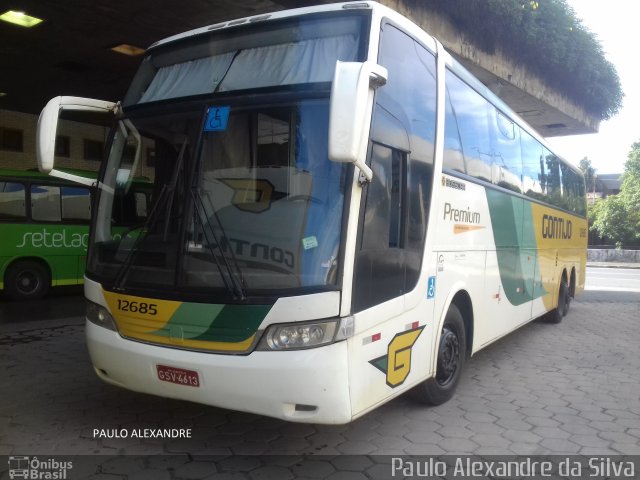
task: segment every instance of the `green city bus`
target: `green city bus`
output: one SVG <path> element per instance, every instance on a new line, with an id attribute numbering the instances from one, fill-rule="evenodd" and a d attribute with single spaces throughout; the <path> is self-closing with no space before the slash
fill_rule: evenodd
<path id="1" fill-rule="evenodd" d="M 89 237 L 89 227 L 95 188 L 33 171 L 0 169 L 0 272 L 0 288 L 9 298 L 20 300 L 39 298 L 47 294 L 51 286 L 75 285 L 83 284 Z M 113 224 L 121 227 L 113 231 L 117 235 L 131 225 L 136 225 L 145 219 L 148 193 L 144 180 L 140 179 L 126 195 L 120 197 L 118 206 L 113 213 Z M 67 170 L 71 173 L 92 180 L 97 178 L 97 172 L 78 170 Z"/>

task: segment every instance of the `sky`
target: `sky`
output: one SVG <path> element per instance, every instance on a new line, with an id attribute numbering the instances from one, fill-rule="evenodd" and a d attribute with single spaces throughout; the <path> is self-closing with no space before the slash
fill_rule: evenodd
<path id="1" fill-rule="evenodd" d="M 587 156 L 598 173 L 622 173 L 632 144 L 640 140 L 640 56 L 637 49 L 637 34 L 640 23 L 640 0 L 567 0 L 584 26 L 597 36 L 609 61 L 613 63 L 619 75 L 624 95 L 622 108 L 611 120 L 600 122 L 599 133 L 551 138 L 546 139 L 558 154 L 577 165 L 580 160 Z"/>

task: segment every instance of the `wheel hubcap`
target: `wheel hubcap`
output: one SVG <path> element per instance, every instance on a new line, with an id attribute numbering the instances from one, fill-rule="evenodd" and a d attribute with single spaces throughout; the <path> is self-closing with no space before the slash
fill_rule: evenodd
<path id="1" fill-rule="evenodd" d="M 436 380 L 440 385 L 445 386 L 452 381 L 456 374 L 459 363 L 459 342 L 456 333 L 446 327 L 442 331 L 438 355 L 438 363 L 436 375 Z"/>
<path id="2" fill-rule="evenodd" d="M 36 291 L 38 287 L 39 283 L 38 277 L 33 272 L 27 271 L 19 273 L 16 284 L 21 293 L 26 294 L 30 294 Z"/>

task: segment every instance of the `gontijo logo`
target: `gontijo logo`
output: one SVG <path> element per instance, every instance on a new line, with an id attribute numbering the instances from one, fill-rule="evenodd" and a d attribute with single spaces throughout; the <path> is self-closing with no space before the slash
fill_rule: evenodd
<path id="1" fill-rule="evenodd" d="M 572 239 L 572 221 L 561 217 L 557 217 L 552 215 L 544 214 L 542 222 L 542 237 L 546 239 Z"/>
<path id="2" fill-rule="evenodd" d="M 386 382 L 389 387 L 394 388 L 404 383 L 411 370 L 411 355 L 413 346 L 424 329 L 424 326 L 418 326 L 416 321 L 415 324 L 411 325 L 409 330 L 396 334 L 388 345 L 387 354 L 383 356 L 373 359 L 369 363 L 386 375 Z"/>

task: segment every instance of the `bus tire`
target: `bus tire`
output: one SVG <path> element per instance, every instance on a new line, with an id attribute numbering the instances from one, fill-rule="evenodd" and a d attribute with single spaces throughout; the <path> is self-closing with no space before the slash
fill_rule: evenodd
<path id="1" fill-rule="evenodd" d="M 549 312 L 546 317 L 547 323 L 557 324 L 561 322 L 566 310 L 568 312 L 567 299 L 569 295 L 568 292 L 569 290 L 566 282 L 563 277 L 560 283 L 558 295 L 558 300 L 557 307 Z"/>
<path id="2" fill-rule="evenodd" d="M 572 286 L 570 285 L 566 285 L 567 287 L 565 299 L 565 304 L 563 310 L 563 316 L 567 315 L 570 309 L 570 306 L 572 298 L 571 292 L 572 290 Z"/>
<path id="3" fill-rule="evenodd" d="M 463 317 L 456 305 L 452 304 L 447 312 L 440 337 L 438 349 L 436 375 L 416 387 L 413 391 L 414 397 L 426 404 L 436 406 L 444 403 L 450 399 L 454 394 L 461 375 L 466 355 L 466 336 Z"/>
<path id="4" fill-rule="evenodd" d="M 15 262 L 8 267 L 5 276 L 5 290 L 9 298 L 16 300 L 31 300 L 41 298 L 47 294 L 51 285 L 51 278 L 48 270 L 42 263 L 32 260 L 21 260 Z"/>

